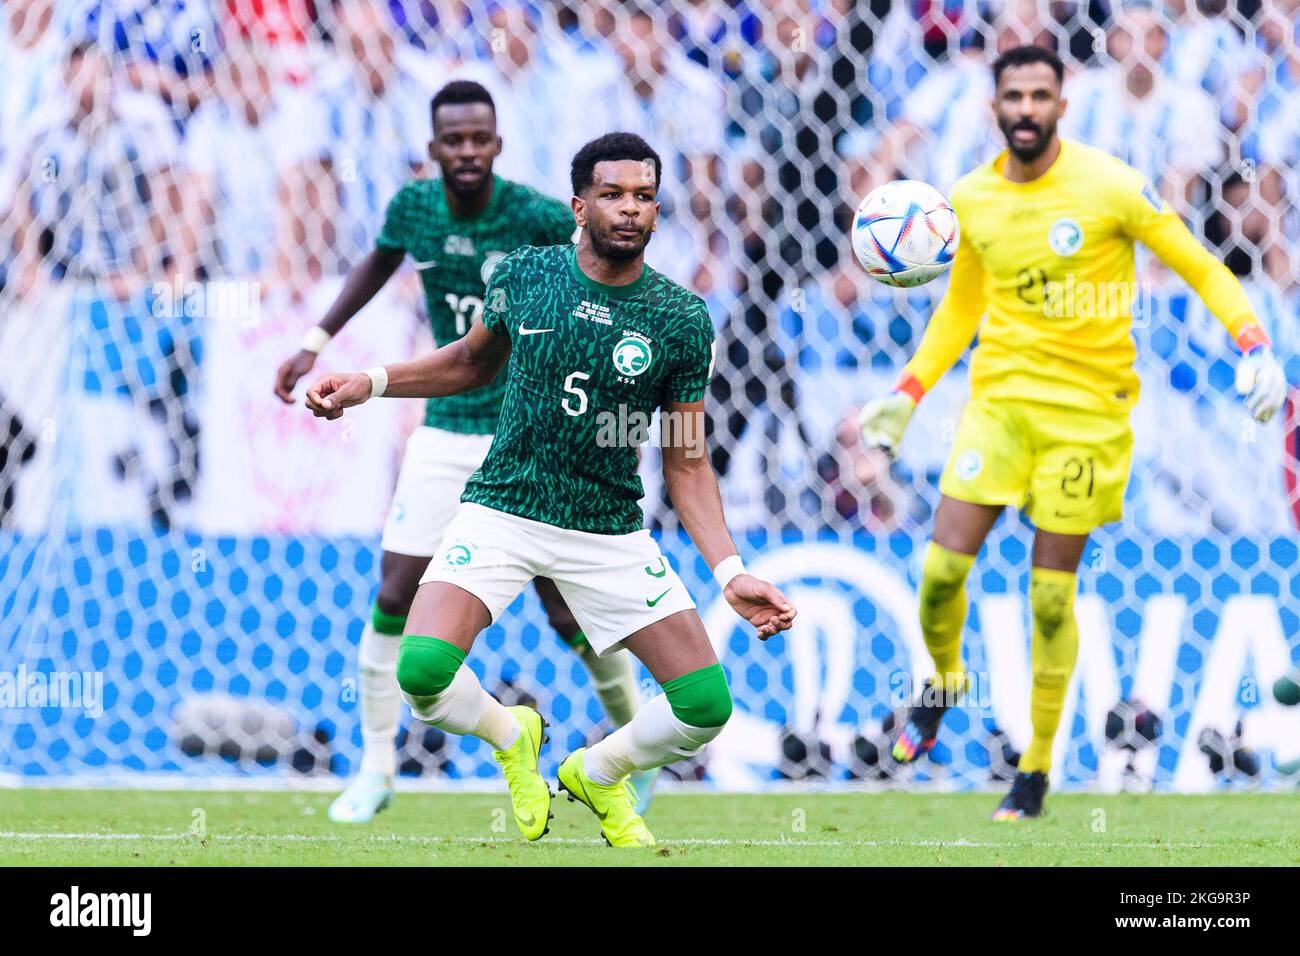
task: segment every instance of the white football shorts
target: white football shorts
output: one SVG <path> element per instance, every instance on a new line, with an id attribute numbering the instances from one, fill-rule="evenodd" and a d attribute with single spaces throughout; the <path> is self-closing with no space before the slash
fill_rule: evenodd
<path id="1" fill-rule="evenodd" d="M 430 557 L 436 552 L 446 529 L 455 514 L 467 480 L 481 465 L 492 442 L 492 435 L 461 434 L 421 425 L 413 431 L 408 440 L 389 513 L 382 533 L 381 546 L 384 551 L 419 557 Z"/>
<path id="2" fill-rule="evenodd" d="M 695 603 L 648 530 L 611 535 L 565 529 L 467 502 L 461 503 L 420 583 L 439 581 L 456 585 L 481 599 L 494 623 L 535 576 L 553 580 L 594 650 L 602 656 L 617 650 L 628 636 L 679 611 L 695 608 Z"/>

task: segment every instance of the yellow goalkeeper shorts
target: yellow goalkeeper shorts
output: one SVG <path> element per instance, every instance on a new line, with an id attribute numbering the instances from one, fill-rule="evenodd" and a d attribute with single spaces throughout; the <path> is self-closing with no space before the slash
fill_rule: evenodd
<path id="1" fill-rule="evenodd" d="M 1047 404 L 976 397 L 966 403 L 939 487 L 944 495 L 974 504 L 1018 506 L 1039 529 L 1060 534 L 1086 534 L 1103 524 L 1121 519 L 1124 494 L 1130 472 L 1133 438 L 1127 414 L 1119 416 Z"/>

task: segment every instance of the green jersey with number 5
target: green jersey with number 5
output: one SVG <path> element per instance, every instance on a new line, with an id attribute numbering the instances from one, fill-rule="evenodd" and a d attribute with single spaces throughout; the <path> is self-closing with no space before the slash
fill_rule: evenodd
<path id="1" fill-rule="evenodd" d="M 625 286 L 604 286 L 579 269 L 574 245 L 521 249 L 503 259 L 493 272 L 485 298 L 484 327 L 512 342 L 505 399 L 491 448 L 480 469 L 468 480 L 462 500 L 544 523 L 582 532 L 625 534 L 641 529 L 643 488 L 638 473 L 637 445 L 649 437 L 650 416 L 664 404 L 697 402 L 704 397 L 712 373 L 714 329 L 703 300 L 647 266 L 637 280 Z M 691 430 L 702 422 L 683 422 L 677 435 L 703 443 L 703 435 Z"/>
<path id="2" fill-rule="evenodd" d="M 465 335 L 473 322 L 481 320 L 486 282 L 495 265 L 507 254 L 521 247 L 570 243 L 576 228 L 570 206 L 520 184 L 494 176 L 492 196 L 483 212 L 474 218 L 458 218 L 449 210 L 441 180 L 414 180 L 405 184 L 389 204 L 377 244 L 380 248 L 408 252 L 422 281 L 433 337 L 439 348 Z M 505 389 L 505 372 L 489 385 L 464 394 L 428 399 L 424 424 L 448 431 L 471 434 L 490 434 L 495 430 Z"/>

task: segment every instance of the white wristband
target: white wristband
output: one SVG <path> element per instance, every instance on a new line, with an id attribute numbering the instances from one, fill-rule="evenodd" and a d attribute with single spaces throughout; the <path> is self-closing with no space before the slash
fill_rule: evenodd
<path id="1" fill-rule="evenodd" d="M 379 366 L 367 370 L 365 374 L 370 377 L 372 384 L 371 398 L 377 398 L 384 394 L 388 384 L 388 375 L 384 366 Z"/>
<path id="2" fill-rule="evenodd" d="M 300 344 L 300 349 L 319 355 L 330 341 L 332 337 L 329 332 L 318 325 L 309 329 L 305 334 Z"/>
<path id="3" fill-rule="evenodd" d="M 722 560 L 713 570 L 713 574 L 721 589 L 725 590 L 733 578 L 746 572 L 742 559 L 738 554 L 733 554 Z"/>

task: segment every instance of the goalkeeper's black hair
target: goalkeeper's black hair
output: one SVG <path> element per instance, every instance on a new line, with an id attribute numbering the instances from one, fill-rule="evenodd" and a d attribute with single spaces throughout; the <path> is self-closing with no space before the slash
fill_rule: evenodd
<path id="1" fill-rule="evenodd" d="M 1040 63 L 1048 65 L 1054 72 L 1059 85 L 1063 82 L 1064 64 L 1058 55 L 1048 48 L 1032 45 L 1023 45 L 1008 49 L 997 57 L 992 66 L 993 78 L 996 87 L 1004 71 L 1009 68 L 1025 66 Z"/>
<path id="2" fill-rule="evenodd" d="M 626 132 L 611 132 L 589 142 L 574 155 L 571 167 L 571 184 L 575 197 L 592 184 L 595 165 L 601 162 L 631 160 L 652 165 L 656 189 L 661 181 L 661 159 L 655 150 L 640 136 Z"/>
<path id="3" fill-rule="evenodd" d="M 436 124 L 436 114 L 438 109 L 445 105 L 458 105 L 482 103 L 492 109 L 495 116 L 495 103 L 489 91 L 479 83 L 467 80 L 453 80 L 441 88 L 432 98 L 430 110 L 431 120 Z"/>

